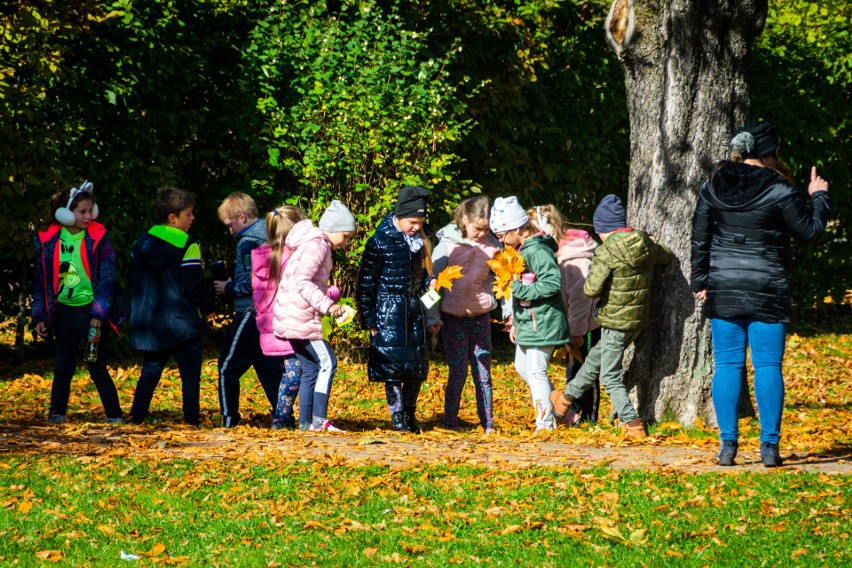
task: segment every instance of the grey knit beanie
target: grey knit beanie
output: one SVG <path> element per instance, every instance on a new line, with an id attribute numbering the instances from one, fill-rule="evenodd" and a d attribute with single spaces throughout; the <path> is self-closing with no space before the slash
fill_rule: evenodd
<path id="1" fill-rule="evenodd" d="M 333 200 L 320 218 L 318 226 L 322 230 L 328 232 L 355 232 L 356 228 L 356 222 L 354 217 L 347 207 L 340 200 Z"/>

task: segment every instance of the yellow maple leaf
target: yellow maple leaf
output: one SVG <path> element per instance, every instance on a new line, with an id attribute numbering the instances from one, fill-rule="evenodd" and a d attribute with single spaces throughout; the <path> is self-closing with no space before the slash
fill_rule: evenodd
<path id="1" fill-rule="evenodd" d="M 511 291 L 511 282 L 519 277 L 525 271 L 525 264 L 522 256 L 512 247 L 506 246 L 503 250 L 498 252 L 487 264 L 495 274 L 495 282 L 493 288 L 496 299 L 506 298 L 510 297 Z"/>
<path id="2" fill-rule="evenodd" d="M 463 276 L 462 271 L 462 267 L 458 265 L 453 265 L 447 267 L 438 274 L 436 284 L 436 290 L 444 289 L 451 290 L 453 281 Z"/>

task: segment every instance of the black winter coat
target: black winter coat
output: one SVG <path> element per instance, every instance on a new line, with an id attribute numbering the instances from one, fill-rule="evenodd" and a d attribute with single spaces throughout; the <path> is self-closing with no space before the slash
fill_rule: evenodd
<path id="1" fill-rule="evenodd" d="M 425 310 L 419 298 L 425 292 L 430 278 L 423 266 L 424 248 L 412 254 L 403 234 L 393 224 L 393 214 L 387 213 L 380 223 L 375 232 L 367 241 L 356 280 L 355 297 L 362 329 L 377 329 L 377 335 L 371 339 L 368 366 L 369 380 L 380 382 L 425 381 L 428 371 L 428 355 L 426 339 Z"/>
<path id="2" fill-rule="evenodd" d="M 177 229 L 155 226 L 150 232 L 142 235 L 133 246 L 129 277 L 132 285 L 131 348 L 143 351 L 158 351 L 167 349 L 185 341 L 205 335 L 209 329 L 201 315 L 212 313 L 214 306 L 214 299 L 209 287 L 204 284 L 200 258 L 190 261 L 184 259 L 187 250 L 196 244 L 195 240 Z M 154 234 L 159 229 L 159 237 Z"/>
<path id="3" fill-rule="evenodd" d="M 702 186 L 693 219 L 691 288 L 693 292 L 707 290 L 706 311 L 710 318 L 747 316 L 767 323 L 790 322 L 792 313 L 788 279 L 792 265 L 789 235 L 802 242 L 814 242 L 822 235 L 830 215 L 830 199 L 827 192 L 817 192 L 811 197 L 812 211 L 808 208 L 797 190 L 780 175 L 769 168 L 725 161 L 720 163 L 707 182 Z"/>

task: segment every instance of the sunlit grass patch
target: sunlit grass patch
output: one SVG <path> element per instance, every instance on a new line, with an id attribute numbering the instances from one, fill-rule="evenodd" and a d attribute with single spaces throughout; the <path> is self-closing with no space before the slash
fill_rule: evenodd
<path id="1" fill-rule="evenodd" d="M 584 565 L 660 565 L 721 566 L 801 564 L 806 558 L 818 564 L 843 564 L 848 558 L 849 527 L 844 514 L 852 504 L 850 488 L 843 478 L 811 475 L 709 474 L 686 476 L 600 468 L 586 471 L 540 468 L 508 472 L 464 466 L 383 467 L 336 467 L 313 461 L 254 465 L 231 461 L 44 458 L 0 459 L 3 476 L 0 485 L 0 561 L 34 565 L 42 552 L 53 551 L 69 564 L 117 565 L 122 550 L 139 555 L 144 565 L 165 561 L 179 564 L 220 566 L 382 564 L 401 562 L 431 566 L 485 563 L 500 565 L 563 565 L 567 556 Z"/>

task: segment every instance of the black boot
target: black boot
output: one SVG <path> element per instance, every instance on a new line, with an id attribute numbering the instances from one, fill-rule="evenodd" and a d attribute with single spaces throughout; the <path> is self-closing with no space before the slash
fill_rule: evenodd
<path id="1" fill-rule="evenodd" d="M 783 462 L 778 449 L 778 444 L 776 443 L 761 442 L 760 447 L 761 459 L 765 467 L 770 468 L 781 466 Z"/>
<path id="2" fill-rule="evenodd" d="M 720 450 L 717 455 L 720 466 L 732 466 L 735 464 L 734 459 L 736 457 L 738 448 L 738 441 L 721 440 Z"/>
<path id="3" fill-rule="evenodd" d="M 420 434 L 421 430 L 415 418 L 415 414 L 416 410 L 413 408 L 405 408 L 404 413 L 405 421 L 409 429 L 408 431 L 415 434 Z"/>
<path id="4" fill-rule="evenodd" d="M 411 431 L 407 422 L 405 416 L 404 412 L 395 412 L 391 414 L 392 428 L 395 431 L 407 433 L 410 433 Z"/>

